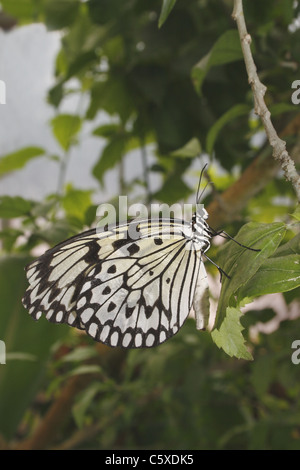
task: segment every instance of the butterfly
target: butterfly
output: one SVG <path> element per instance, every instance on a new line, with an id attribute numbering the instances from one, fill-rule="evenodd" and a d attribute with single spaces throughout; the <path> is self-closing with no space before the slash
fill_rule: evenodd
<path id="1" fill-rule="evenodd" d="M 152 347 L 163 343 L 177 333 L 194 307 L 197 329 L 206 329 L 209 317 L 209 303 L 208 282 L 203 260 L 204 257 L 211 261 L 205 253 L 209 249 L 211 237 L 221 233 L 210 228 L 206 221 L 208 213 L 200 203 L 197 188 L 197 209 L 190 222 L 179 219 L 160 218 L 136 220 L 112 226 L 101 232 L 96 228 L 72 237 L 49 250 L 26 267 L 27 278 L 30 284 L 23 298 L 23 304 L 33 318 L 37 321 L 43 313 L 50 322 L 67 324 L 83 330 L 95 340 L 111 346 L 121 346 L 127 348 Z M 221 274 L 226 274 L 217 264 Z"/>

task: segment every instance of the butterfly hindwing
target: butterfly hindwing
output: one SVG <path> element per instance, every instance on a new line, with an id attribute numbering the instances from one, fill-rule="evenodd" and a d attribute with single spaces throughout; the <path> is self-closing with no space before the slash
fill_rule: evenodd
<path id="1" fill-rule="evenodd" d="M 74 310 L 76 294 L 86 274 L 98 258 L 100 249 L 99 241 L 92 230 L 85 233 L 80 236 L 72 238 L 64 242 L 49 250 L 26 268 L 27 272 L 27 277 L 30 284 L 23 299 L 24 306 L 28 309 L 33 318 L 37 320 L 45 311 L 47 320 L 57 323 L 65 323 L 80 328 L 82 327 Z"/>
<path id="2" fill-rule="evenodd" d="M 112 346 L 135 347 L 151 347 L 163 342 L 175 334 L 188 316 L 191 307 L 195 285 L 195 274 L 199 265 L 199 259 L 194 251 L 186 250 L 182 239 L 174 240 L 164 240 L 159 249 L 153 239 L 149 238 L 135 242 L 140 249 L 138 254 L 129 257 L 125 252 L 121 253 L 115 252 L 109 256 L 89 273 L 78 297 L 76 304 L 77 313 L 88 334 L 97 340 Z"/>

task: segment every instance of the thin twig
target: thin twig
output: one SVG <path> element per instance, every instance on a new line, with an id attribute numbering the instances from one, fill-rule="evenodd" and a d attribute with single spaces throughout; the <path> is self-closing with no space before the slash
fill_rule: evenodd
<path id="1" fill-rule="evenodd" d="M 125 169 L 124 158 L 122 157 L 119 164 L 119 194 L 121 195 L 125 195 L 126 190 L 125 177 Z"/>
<path id="2" fill-rule="evenodd" d="M 71 156 L 71 153 L 73 144 L 70 140 L 68 147 L 65 152 L 61 159 L 60 163 L 58 179 L 57 183 L 56 194 L 60 197 L 63 195 L 67 172 L 68 167 Z M 83 106 L 84 97 L 84 93 L 80 91 L 79 98 L 75 112 L 75 115 L 81 115 Z M 69 128 L 69 136 L 71 136 L 73 132 L 74 125 Z"/>
<path id="3" fill-rule="evenodd" d="M 86 387 L 89 382 L 94 376 L 91 374 L 84 374 L 70 377 L 65 386 L 46 414 L 42 421 L 32 435 L 23 441 L 19 442 L 15 447 L 15 449 L 22 450 L 39 450 L 47 448 L 60 429 L 62 424 L 70 414 L 71 409 L 74 400 L 76 396 L 82 389 Z"/>
<path id="4" fill-rule="evenodd" d="M 124 413 L 124 406 L 120 406 L 115 409 L 113 413 L 106 415 L 105 417 L 101 417 L 101 421 L 98 421 L 88 426 L 82 428 L 75 431 L 73 435 L 57 446 L 53 447 L 53 450 L 70 450 L 76 448 L 84 443 L 89 441 L 94 438 L 102 432 L 117 419 Z"/>
<path id="5" fill-rule="evenodd" d="M 251 37 L 247 30 L 243 10 L 242 0 L 234 0 L 233 18 L 237 24 L 249 82 L 252 89 L 254 98 L 255 112 L 262 120 L 269 142 L 273 149 L 273 157 L 280 162 L 281 167 L 284 172 L 285 178 L 292 183 L 297 196 L 298 201 L 300 202 L 300 177 L 296 170 L 294 162 L 286 150 L 286 142 L 280 139 L 271 121 L 271 115 L 265 103 L 264 98 L 266 91 L 266 86 L 261 83 L 258 76 L 256 66 L 254 62 L 251 50 Z"/>

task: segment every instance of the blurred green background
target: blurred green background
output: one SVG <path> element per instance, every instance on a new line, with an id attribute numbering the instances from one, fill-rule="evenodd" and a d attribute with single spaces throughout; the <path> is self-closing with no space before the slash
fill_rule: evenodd
<path id="1" fill-rule="evenodd" d="M 283 222 L 288 226 L 280 255 L 299 255 L 298 216 L 291 218 L 297 202 L 293 190 L 274 161 L 261 124 L 253 112 L 253 98 L 248 82 L 235 23 L 231 17 L 233 5 L 232 0 L 127 0 L 1 0 L 0 41 L 20 30 L 42 23 L 46 35 L 54 35 L 59 46 L 52 67 L 52 78 L 43 97 L 50 111 L 44 124 L 56 147 L 29 125 L 26 146 L 2 131 L 3 149 L 0 160 L 1 194 L 0 198 L 1 240 L 0 278 L 0 339 L 6 343 L 6 364 L 0 364 L 0 447 L 21 449 L 72 448 L 124 449 L 300 449 L 300 356 L 293 342 L 300 339 L 299 287 L 278 288 L 273 295 L 250 308 L 240 320 L 253 362 L 229 357 L 213 343 L 209 334 L 196 331 L 194 319 L 190 319 L 173 339 L 155 349 L 130 351 L 109 348 L 64 325 L 52 325 L 44 319 L 34 322 L 22 306 L 21 299 L 27 285 L 24 266 L 46 248 L 95 224 L 97 204 L 108 202 L 116 204 L 118 195 L 127 195 L 130 203 L 169 203 L 194 201 L 200 171 L 204 163 L 209 162 L 207 177 L 214 182 L 203 201 L 210 215 L 209 222 L 215 229 L 222 228 L 233 236 L 247 222 Z M 287 141 L 289 151 L 299 168 L 299 107 L 292 103 L 292 83 L 299 78 L 300 49 L 299 6 L 294 1 L 244 0 L 246 22 L 253 41 L 253 54 L 261 79 L 268 89 L 266 100 L 278 134 Z M 9 96 L 15 84 L 6 82 L 7 101 L 0 106 L 3 129 L 10 111 L 17 129 L 27 125 L 19 119 L 17 103 L 13 108 Z M 17 75 L 26 79 L 25 69 L 16 63 L 13 48 L 0 68 L 0 80 L 5 80 L 5 71 L 14 65 Z M 217 302 L 219 279 L 217 270 L 206 263 L 212 283 L 212 301 Z M 39 109 L 29 104 L 26 108 L 29 124 L 33 116 L 39 119 Z M 92 138 L 94 157 L 93 162 L 84 143 L 87 138 Z M 218 262 L 218 247 L 213 245 L 208 256 Z M 38 185 L 44 186 L 44 192 L 34 192 Z M 36 54 L 42 58 L 43 50 L 37 48 Z M 33 73 L 39 78 L 38 66 Z M 299 280 L 299 272 L 292 277 Z"/>

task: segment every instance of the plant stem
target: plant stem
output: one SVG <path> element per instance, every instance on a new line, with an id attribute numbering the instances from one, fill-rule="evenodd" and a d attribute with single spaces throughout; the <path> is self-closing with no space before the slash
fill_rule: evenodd
<path id="1" fill-rule="evenodd" d="M 273 156 L 280 164 L 286 179 L 292 183 L 297 196 L 298 201 L 300 202 L 300 177 L 296 170 L 294 162 L 286 150 L 286 142 L 280 139 L 272 123 L 270 112 L 265 103 L 264 98 L 267 89 L 265 85 L 261 83 L 257 73 L 257 69 L 251 51 L 251 37 L 247 30 L 243 10 L 243 5 L 242 0 L 234 0 L 233 18 L 237 24 L 249 82 L 251 86 L 254 98 L 255 112 L 261 119 L 265 129 L 269 142 L 273 149 Z"/>
<path id="2" fill-rule="evenodd" d="M 149 176 L 149 172 L 147 162 L 147 153 L 145 145 L 143 140 L 141 138 L 141 156 L 142 160 L 143 168 L 144 181 L 146 189 L 146 202 L 148 206 L 151 202 L 152 197 L 151 194 Z"/>

